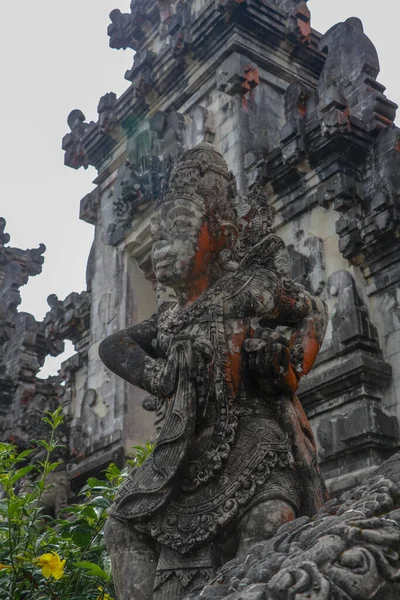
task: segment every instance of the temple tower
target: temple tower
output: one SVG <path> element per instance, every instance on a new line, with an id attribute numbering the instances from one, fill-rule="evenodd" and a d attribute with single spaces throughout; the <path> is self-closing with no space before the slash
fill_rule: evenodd
<path id="1" fill-rule="evenodd" d="M 290 247 L 293 276 L 330 305 L 330 327 L 316 367 L 300 388 L 300 397 L 317 435 L 323 472 L 334 494 L 355 484 L 398 447 L 400 407 L 400 301 L 399 297 L 400 263 L 398 187 L 400 156 L 400 132 L 393 124 L 397 106 L 385 97 L 384 88 L 377 80 L 379 64 L 376 50 L 356 17 L 338 24 L 322 36 L 311 28 L 310 13 L 305 0 L 192 0 L 180 1 L 132 0 L 129 13 L 113 10 L 108 30 L 111 48 L 135 51 L 132 68 L 124 75 L 132 84 L 118 100 L 111 92 L 100 98 L 98 123 L 87 123 L 79 110 L 69 116 L 71 131 L 63 140 L 67 165 L 76 168 L 94 165 L 98 171 L 95 189 L 81 202 L 81 217 L 95 225 L 95 240 L 90 259 L 91 339 L 82 398 L 76 420 L 85 434 L 78 439 L 89 445 L 79 451 L 91 457 L 109 457 L 104 448 L 128 452 L 131 445 L 145 440 L 151 433 L 151 414 L 141 411 L 142 394 L 105 370 L 97 356 L 98 342 L 113 331 L 149 316 L 156 306 L 150 258 L 149 219 L 167 171 L 182 151 L 205 139 L 222 152 L 244 192 L 258 181 L 267 188 L 276 211 L 276 230 Z"/>
<path id="2" fill-rule="evenodd" d="M 92 165 L 98 170 L 93 189 L 81 201 L 80 218 L 94 226 L 95 236 L 87 267 L 87 290 L 61 301 L 53 297 L 42 329 L 46 352 L 61 353 L 62 339 L 73 339 L 77 354 L 63 364 L 61 378 L 65 381 L 64 396 L 70 415 L 70 444 L 69 479 L 76 489 L 89 474 L 99 474 L 110 460 L 122 460 L 134 445 L 146 441 L 152 434 L 153 413 L 142 409 L 144 394 L 107 371 L 98 357 L 98 345 L 108 334 L 149 317 L 157 306 L 150 255 L 150 217 L 168 171 L 183 151 L 202 141 L 211 141 L 224 156 L 245 193 L 256 183 L 264 185 L 276 210 L 276 231 L 290 247 L 293 277 L 328 303 L 331 318 L 326 339 L 313 372 L 301 385 L 300 397 L 317 436 L 323 473 L 330 489 L 335 494 L 356 484 L 399 447 L 400 391 L 400 203 L 400 131 L 394 124 L 397 106 L 385 97 L 385 89 L 377 80 L 380 68 L 376 51 L 356 17 L 338 24 L 322 36 L 311 28 L 311 16 L 305 0 L 132 0 L 129 12 L 111 11 L 108 31 L 111 47 L 133 53 L 133 65 L 125 75 L 130 85 L 119 99 L 111 91 L 98 100 L 98 121 L 87 123 L 81 110 L 73 110 L 68 117 L 69 132 L 64 136 L 65 164 L 76 169 Z"/>

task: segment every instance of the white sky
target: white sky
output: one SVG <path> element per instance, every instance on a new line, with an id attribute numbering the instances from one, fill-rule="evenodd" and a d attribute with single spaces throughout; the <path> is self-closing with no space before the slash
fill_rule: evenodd
<path id="1" fill-rule="evenodd" d="M 6 230 L 11 236 L 10 246 L 34 248 L 42 242 L 47 246 L 42 274 L 32 278 L 22 290 L 23 301 L 20 309 L 31 313 L 41 320 L 48 309 L 46 297 L 55 292 L 62 300 L 69 292 L 85 290 L 86 262 L 93 236 L 93 227 L 79 220 L 79 200 L 93 188 L 92 181 L 96 175 L 94 168 L 75 170 L 63 166 L 62 136 L 69 131 L 66 121 L 69 112 L 75 108 L 82 109 L 88 121 L 98 119 L 96 110 L 99 98 L 111 90 L 119 96 L 128 87 L 123 74 L 132 64 L 132 50 L 120 51 L 109 49 L 106 31 L 109 12 L 116 7 L 128 13 L 130 0 L 2 0 L 2 32 L 0 39 L 2 90 L 0 102 L 2 120 L 0 154 L 1 175 L 0 188 L 0 214 L 8 221 Z M 378 49 L 381 65 L 379 81 L 386 86 L 388 97 L 400 104 L 399 54 L 397 45 L 400 4 L 397 0 L 380 0 L 378 10 L 375 0 L 309 0 L 313 28 L 323 32 L 336 23 L 352 16 L 361 17 L 366 32 Z M 55 371 L 60 362 L 60 358 L 46 360 L 46 373 Z"/>

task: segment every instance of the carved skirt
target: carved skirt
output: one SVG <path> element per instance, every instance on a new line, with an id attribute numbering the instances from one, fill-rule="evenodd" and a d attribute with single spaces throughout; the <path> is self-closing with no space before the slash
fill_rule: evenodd
<path id="1" fill-rule="evenodd" d="M 191 472 L 190 467 L 186 472 L 172 499 L 160 514 L 132 523 L 135 529 L 151 537 L 162 545 L 172 548 L 182 554 L 186 554 L 203 545 L 217 540 L 221 541 L 231 533 L 245 513 L 258 503 L 272 499 L 281 499 L 291 504 L 298 515 L 300 506 L 299 487 L 289 439 L 274 419 L 250 416 L 238 416 L 235 439 L 223 467 L 211 477 L 205 475 L 203 484 L 198 472 Z"/>

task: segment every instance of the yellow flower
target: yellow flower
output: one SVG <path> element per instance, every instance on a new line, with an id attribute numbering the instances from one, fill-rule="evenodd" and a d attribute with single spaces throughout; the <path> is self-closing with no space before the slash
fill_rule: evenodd
<path id="1" fill-rule="evenodd" d="M 104 592 L 104 589 L 99 587 L 98 589 L 101 593 L 100 594 L 96 600 L 113 600 L 113 599 L 109 594 Z"/>
<path id="2" fill-rule="evenodd" d="M 62 577 L 64 572 L 65 560 L 61 560 L 58 554 L 54 553 L 46 553 L 36 559 L 38 563 L 42 568 L 42 573 L 45 578 L 48 578 L 52 576 L 57 580 L 58 580 Z"/>
<path id="3" fill-rule="evenodd" d="M 0 563 L 0 570 L 7 569 L 11 569 L 13 568 L 12 565 L 5 565 Z"/>

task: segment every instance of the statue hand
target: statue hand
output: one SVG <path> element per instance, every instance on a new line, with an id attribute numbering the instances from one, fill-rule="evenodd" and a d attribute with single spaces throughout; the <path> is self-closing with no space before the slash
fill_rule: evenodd
<path id="1" fill-rule="evenodd" d="M 179 348 L 177 344 L 172 344 L 169 350 L 167 359 L 162 361 L 162 366 L 158 378 L 158 385 L 159 395 L 164 397 L 169 396 L 175 391 L 177 381 L 178 373 Z"/>
<path id="2" fill-rule="evenodd" d="M 196 338 L 193 342 L 193 347 L 195 363 L 195 367 L 206 367 L 212 363 L 214 356 L 214 349 L 210 341 L 204 338 Z"/>
<path id="3" fill-rule="evenodd" d="M 175 346 L 171 346 L 167 359 L 160 358 L 156 359 L 148 357 L 145 363 L 144 379 L 147 384 L 145 388 L 150 394 L 158 398 L 168 397 L 172 394 L 176 387 L 178 371 L 178 348 Z"/>
<path id="4" fill-rule="evenodd" d="M 166 360 L 162 359 L 158 359 L 154 374 L 155 386 L 158 396 L 168 396 L 172 394 L 176 387 L 178 372 L 179 352 L 184 352 L 191 376 L 195 379 L 201 379 L 203 374 L 207 370 L 213 359 L 213 348 L 211 344 L 208 340 L 200 338 L 193 338 L 189 336 L 176 336 L 172 341 Z"/>
<path id="5" fill-rule="evenodd" d="M 269 392 L 288 391 L 288 388 L 293 391 L 287 380 L 291 369 L 290 361 L 291 357 L 288 342 L 283 336 L 274 330 L 267 328 L 258 328 L 255 332 L 254 337 L 245 340 L 243 347 L 247 362 L 249 372 L 256 377 L 261 387 Z"/>
<path id="6" fill-rule="evenodd" d="M 171 348 L 175 350 L 175 352 L 179 349 L 185 353 L 186 359 L 192 378 L 198 379 L 204 371 L 208 369 L 208 366 L 212 363 L 214 355 L 214 350 L 210 341 L 204 338 L 192 336 L 175 336 L 172 341 Z"/>

